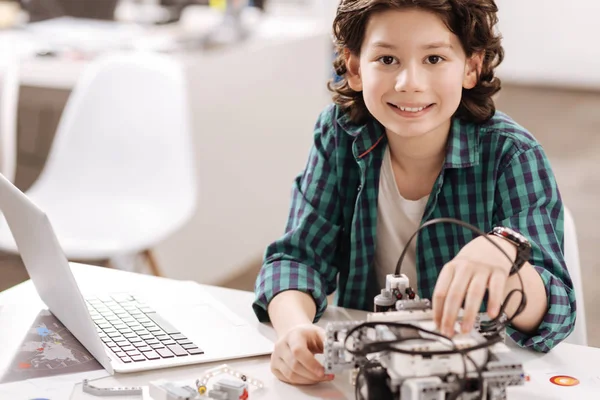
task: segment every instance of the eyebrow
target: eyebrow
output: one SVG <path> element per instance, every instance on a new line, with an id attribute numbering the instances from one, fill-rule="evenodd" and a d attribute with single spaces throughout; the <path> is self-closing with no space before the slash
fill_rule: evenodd
<path id="1" fill-rule="evenodd" d="M 396 49 L 396 46 L 393 45 L 389 43 L 382 41 L 378 41 L 376 42 L 375 42 L 371 45 L 375 48 L 382 48 L 394 50 Z"/>
<path id="2" fill-rule="evenodd" d="M 423 46 L 424 49 L 429 49 L 444 48 L 453 49 L 453 47 L 450 43 L 444 42 L 435 42 Z"/>
<path id="3" fill-rule="evenodd" d="M 450 43 L 444 42 L 433 42 L 422 46 L 422 48 L 427 50 L 431 49 L 444 48 L 453 49 L 453 47 Z M 375 48 L 383 48 L 393 50 L 397 49 L 395 45 L 382 41 L 378 41 L 371 44 Z"/>

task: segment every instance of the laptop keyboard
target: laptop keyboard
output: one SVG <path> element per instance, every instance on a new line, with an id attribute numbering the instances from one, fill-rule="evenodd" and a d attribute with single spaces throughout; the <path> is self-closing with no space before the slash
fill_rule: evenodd
<path id="1" fill-rule="evenodd" d="M 139 362 L 203 354 L 201 349 L 167 321 L 138 298 L 129 294 L 114 294 L 109 296 L 102 296 L 86 299 L 87 307 L 101 339 L 111 351 L 125 363 Z"/>

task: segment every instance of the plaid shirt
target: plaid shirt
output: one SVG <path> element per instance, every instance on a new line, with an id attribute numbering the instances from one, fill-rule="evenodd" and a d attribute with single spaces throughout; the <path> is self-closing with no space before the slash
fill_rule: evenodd
<path id="1" fill-rule="evenodd" d="M 372 310 L 374 297 L 379 291 L 373 265 L 376 241 L 377 201 L 381 165 L 387 142 L 384 128 L 374 119 L 363 125 L 354 124 L 338 106 L 332 105 L 321 114 L 315 127 L 314 141 L 305 170 L 297 178 L 293 188 L 291 208 L 285 234 L 266 249 L 264 264 L 256 280 L 254 310 L 260 321 L 268 321 L 267 304 L 277 294 L 286 290 L 298 290 L 311 294 L 317 305 L 316 321 L 321 317 L 327 305 L 326 296 L 336 291 L 335 303 L 342 307 Z M 454 118 L 452 122 L 444 165 L 434 185 L 421 222 L 441 217 L 452 217 L 469 223 L 488 233 L 494 226 L 508 226 L 524 234 L 532 243 L 531 263 L 539 273 L 545 285 L 549 308 L 535 335 L 526 335 L 510 327 L 507 333 L 520 345 L 546 352 L 566 337 L 574 327 L 576 306 L 573 288 L 563 257 L 563 205 L 551 168 L 542 147 L 525 129 L 501 112 L 497 112 L 487 123 L 477 125 Z M 431 298 L 440 269 L 456 255 L 463 246 L 474 238 L 475 234 L 458 226 L 438 223 L 422 231 L 417 239 L 417 286 L 420 297 Z"/>

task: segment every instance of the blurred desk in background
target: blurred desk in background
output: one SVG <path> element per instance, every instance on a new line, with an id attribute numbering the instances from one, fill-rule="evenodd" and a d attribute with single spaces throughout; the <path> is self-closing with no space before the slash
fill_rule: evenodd
<path id="1" fill-rule="evenodd" d="M 312 140 L 313 127 L 319 113 L 330 100 L 325 84 L 331 73 L 331 47 L 330 26 L 318 18 L 286 12 L 281 15 L 266 15 L 256 24 L 248 40 L 231 45 L 204 51 L 191 49 L 173 49 L 172 53 L 185 65 L 188 77 L 200 196 L 197 212 L 189 224 L 154 250 L 160 264 L 168 268 L 164 272 L 169 277 L 215 284 L 242 273 L 249 264 L 260 258 L 266 245 L 283 232 L 288 209 L 290 188 L 295 175 L 303 168 Z M 23 39 L 24 47 L 13 41 L 13 49 L 30 50 L 29 56 L 21 54 L 21 70 L 22 86 L 20 102 L 19 121 L 17 185 L 24 190 L 32 184 L 43 167 L 61 112 L 78 77 L 88 64 L 89 60 L 55 56 L 33 57 L 35 46 Z M 177 24 L 147 27 L 137 39 L 137 49 L 166 48 L 176 37 L 197 35 L 210 24 L 201 22 L 207 16 L 198 14 L 196 24 L 191 15 Z M 15 32 L 0 32 L 0 43 L 9 35 L 15 38 Z M 233 244 L 237 247 L 234 255 L 229 250 Z"/>

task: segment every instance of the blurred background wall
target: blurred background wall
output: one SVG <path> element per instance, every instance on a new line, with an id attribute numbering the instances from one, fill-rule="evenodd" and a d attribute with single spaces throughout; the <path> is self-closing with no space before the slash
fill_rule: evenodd
<path id="1" fill-rule="evenodd" d="M 500 75 L 512 83 L 529 85 L 534 84 L 562 87 L 600 90 L 600 47 L 596 45 L 597 32 L 595 30 L 600 4 L 593 0 L 576 0 L 566 3 L 559 0 L 529 0 L 525 1 L 497 0 L 500 31 L 503 37 L 503 42 L 506 52 L 506 58 L 499 70 Z"/>

